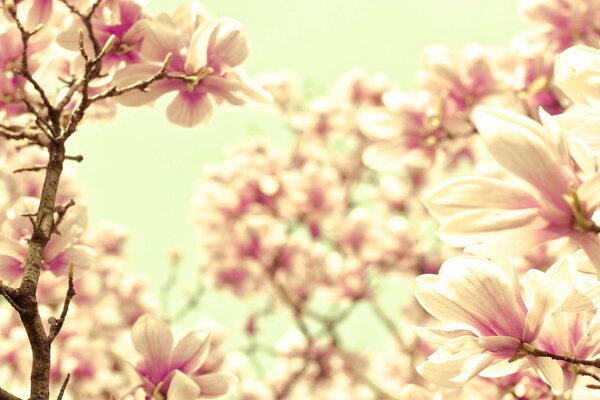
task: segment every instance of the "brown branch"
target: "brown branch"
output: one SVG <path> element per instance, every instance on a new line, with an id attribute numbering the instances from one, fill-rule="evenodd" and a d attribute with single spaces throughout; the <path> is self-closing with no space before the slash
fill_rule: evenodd
<path id="1" fill-rule="evenodd" d="M 65 160 L 69 160 L 78 162 L 82 162 L 84 158 L 82 155 L 73 156 L 65 155 Z"/>
<path id="2" fill-rule="evenodd" d="M 0 389 L 0 400 L 21 400 L 20 398 L 12 394 L 1 388 Z"/>
<path id="3" fill-rule="evenodd" d="M 74 287 L 73 274 L 74 265 L 71 261 L 68 268 L 68 289 L 65 298 L 61 314 L 58 319 L 52 317 L 49 319 L 50 327 L 50 331 L 48 336 L 48 340 L 51 344 L 59 333 L 66 319 L 69 307 L 72 299 L 76 294 Z M 66 381 L 68 382 L 68 377 Z"/>
<path id="4" fill-rule="evenodd" d="M 22 312 L 22 310 L 19 305 L 17 305 L 12 297 L 15 293 L 15 289 L 7 287 L 3 284 L 2 280 L 0 280 L 0 295 L 5 298 L 8 303 L 18 312 Z"/>
<path id="5" fill-rule="evenodd" d="M 0 123 L 0 137 L 12 140 L 28 140 L 40 145 L 38 132 L 29 130 L 25 128 L 19 126 L 15 126 L 3 124 Z"/>
<path id="6" fill-rule="evenodd" d="M 64 144 L 59 142 L 52 142 L 47 145 L 49 157 L 38 210 L 35 214 L 35 219 L 26 259 L 24 265 L 24 270 L 20 285 L 10 296 L 20 309 L 19 316 L 27 334 L 31 349 L 32 357 L 32 363 L 30 381 L 30 393 L 29 400 L 49 400 L 50 390 L 51 342 L 45 330 L 40 314 L 36 295 L 44 252 L 46 246 L 54 230 L 55 201 L 64 160 Z"/>
<path id="7" fill-rule="evenodd" d="M 57 398 L 57 400 L 62 400 L 64 395 L 71 376 L 69 372 L 66 376 L 65 380 L 64 380 Z"/>
<path id="8" fill-rule="evenodd" d="M 57 218 L 54 225 L 54 233 L 61 234 L 58 230 L 58 228 L 60 224 L 63 220 L 65 215 L 69 208 L 75 205 L 75 203 L 73 199 L 71 199 L 66 205 L 62 206 L 57 206 L 55 207 L 55 211 L 57 214 Z"/>
<path id="9" fill-rule="evenodd" d="M 29 39 L 43 28 L 41 24 L 32 31 L 28 31 L 23 25 L 17 15 L 16 7 L 12 4 L 5 8 L 6 9 L 14 21 L 21 35 L 22 46 L 21 67 L 18 72 L 21 75 L 29 82 L 30 82 L 39 95 L 43 103 L 47 110 L 55 131 L 59 128 L 59 122 L 57 118 L 56 111 L 51 104 L 47 95 L 42 87 L 32 75 L 29 66 L 28 57 Z"/>
<path id="10" fill-rule="evenodd" d="M 93 103 L 106 98 L 117 97 L 128 92 L 135 91 L 135 90 L 146 91 L 151 84 L 166 77 L 166 71 L 172 59 L 172 53 L 168 53 L 163 61 L 161 67 L 158 72 L 146 79 L 130 85 L 120 88 L 113 86 L 109 89 L 90 98 L 90 102 Z"/>
<path id="11" fill-rule="evenodd" d="M 562 361 L 572 364 L 591 366 L 596 368 L 600 368 L 600 358 L 595 359 L 591 360 L 564 356 L 552 353 L 539 349 L 538 349 L 527 343 L 522 343 L 519 349 L 525 353 L 526 355 L 530 355 L 536 357 L 540 357 L 551 358 L 555 360 Z"/>
<path id="12" fill-rule="evenodd" d="M 13 172 L 13 174 L 24 172 L 32 171 L 33 172 L 44 170 L 46 169 L 46 165 L 37 165 L 39 166 L 28 167 L 16 169 Z"/>

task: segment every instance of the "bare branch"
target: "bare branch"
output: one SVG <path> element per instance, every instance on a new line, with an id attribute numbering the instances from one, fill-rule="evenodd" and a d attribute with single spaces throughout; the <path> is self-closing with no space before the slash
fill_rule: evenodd
<path id="1" fill-rule="evenodd" d="M 72 262 L 69 264 L 68 275 L 68 288 L 64 302 L 62 311 L 60 317 L 57 319 L 53 317 L 49 318 L 50 327 L 50 331 L 48 336 L 48 340 L 51 344 L 59 333 L 66 319 L 71 300 L 76 294 L 74 287 L 73 272 L 74 266 Z M 63 385 L 63 387 L 66 387 L 66 383 L 68 383 L 68 377 Z"/>
<path id="2" fill-rule="evenodd" d="M 527 343 L 522 343 L 519 349 L 527 355 L 530 355 L 536 357 L 542 357 L 551 358 L 555 360 L 562 361 L 572 364 L 591 366 L 596 368 L 600 368 L 600 357 L 592 360 L 563 356 L 538 349 Z"/>
<path id="3" fill-rule="evenodd" d="M 11 297 L 15 294 L 15 289 L 8 287 L 6 287 L 3 283 L 1 279 L 0 282 L 0 295 L 5 298 L 10 305 L 18 312 L 22 312 L 22 310 L 20 306 L 16 304 L 13 298 Z"/>
<path id="4" fill-rule="evenodd" d="M 84 158 L 82 155 L 73 156 L 65 155 L 65 160 L 69 160 L 78 162 L 82 162 Z"/>
<path id="5" fill-rule="evenodd" d="M 57 398 L 57 400 L 62 400 L 64 395 L 71 376 L 69 372 L 66 376 L 65 380 L 64 380 Z"/>
<path id="6" fill-rule="evenodd" d="M 13 174 L 24 172 L 33 171 L 39 171 L 44 170 L 47 168 L 46 165 L 37 165 L 39 166 L 28 167 L 16 169 L 13 172 Z"/>
<path id="7" fill-rule="evenodd" d="M 66 205 L 62 206 L 57 206 L 55 207 L 55 211 L 58 215 L 58 216 L 54 224 L 54 232 L 58 234 L 60 234 L 61 233 L 57 230 L 60 224 L 63 220 L 66 213 L 69 208 L 75 205 L 75 203 L 73 199 L 71 199 Z"/>
<path id="8" fill-rule="evenodd" d="M 117 97 L 128 92 L 137 90 L 144 91 L 153 83 L 157 81 L 166 77 L 166 72 L 169 65 L 172 59 L 172 53 L 168 53 L 163 62 L 161 67 L 158 72 L 146 79 L 130 85 L 126 86 L 122 88 L 118 88 L 114 86 L 107 90 L 94 96 L 90 97 L 90 102 L 93 103 L 100 100 L 113 97 Z"/>
<path id="9" fill-rule="evenodd" d="M 21 65 L 19 72 L 27 81 L 31 83 L 40 96 L 44 105 L 48 112 L 56 130 L 59 126 L 55 110 L 52 106 L 44 90 L 38 82 L 33 77 L 29 69 L 28 57 L 29 41 L 31 37 L 42 29 L 41 24 L 31 32 L 27 31 L 20 20 L 17 15 L 15 6 L 6 8 L 13 19 L 21 35 L 22 46 Z"/>
<path id="10" fill-rule="evenodd" d="M 8 392 L 1 388 L 0 389 L 0 400 L 21 400 L 20 398 Z"/>

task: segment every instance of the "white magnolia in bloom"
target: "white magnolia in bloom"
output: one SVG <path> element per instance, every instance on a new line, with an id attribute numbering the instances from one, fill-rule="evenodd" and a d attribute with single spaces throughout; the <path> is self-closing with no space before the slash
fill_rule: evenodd
<path id="1" fill-rule="evenodd" d="M 462 247 L 468 252 L 489 257 L 499 257 L 522 254 L 536 246 L 554 239 L 568 237 L 581 246 L 598 269 L 600 265 L 600 229 L 592 217 L 600 202 L 600 175 L 593 160 L 584 151 L 572 152 L 556 121 L 542 112 L 543 126 L 533 120 L 516 113 L 493 107 L 478 107 L 472 117 L 485 145 L 498 164 L 518 179 L 513 181 L 484 177 L 462 177 L 449 180 L 434 188 L 424 199 L 429 212 L 442 223 L 438 233 L 441 239 L 453 246 Z"/>
<path id="2" fill-rule="evenodd" d="M 418 336 L 440 346 L 426 361 L 418 366 L 418 372 L 428 380 L 445 387 L 459 387 L 478 374 L 490 377 L 507 375 L 531 365 L 541 378 L 560 393 L 563 386 L 563 372 L 557 361 L 549 358 L 537 358 L 529 356 L 518 361 L 509 361 L 521 352 L 521 346 L 525 343 L 535 345 L 546 317 L 558 310 L 572 291 L 577 270 L 574 257 L 568 256 L 555 263 L 529 287 L 530 292 L 523 292 L 513 269 L 495 263 L 484 258 L 462 256 L 448 259 L 442 266 L 438 275 L 426 274 L 415 278 L 414 295 L 427 312 L 442 322 L 458 327 L 453 330 L 430 329 L 422 327 L 415 328 Z"/>
<path id="3" fill-rule="evenodd" d="M 564 93 L 576 104 L 590 106 L 600 112 L 600 50 L 591 47 L 578 45 L 567 49 L 559 55 L 555 64 L 555 78 L 556 82 Z"/>

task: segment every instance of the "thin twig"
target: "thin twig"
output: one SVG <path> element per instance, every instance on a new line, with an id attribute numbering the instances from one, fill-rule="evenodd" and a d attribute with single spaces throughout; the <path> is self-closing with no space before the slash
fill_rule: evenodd
<path id="1" fill-rule="evenodd" d="M 64 380 L 57 398 L 57 400 L 62 400 L 64 395 L 71 376 L 69 372 L 66 376 L 65 380 Z"/>
<path id="2" fill-rule="evenodd" d="M 74 287 L 73 271 L 74 267 L 73 263 L 71 262 L 68 268 L 68 288 L 63 305 L 62 311 L 60 317 L 57 319 L 52 317 L 49 319 L 50 325 L 50 331 L 48 335 L 48 339 L 51 344 L 59 333 L 66 319 L 70 303 L 72 299 L 76 294 Z M 66 388 L 66 383 L 62 385 Z M 65 381 L 68 382 L 68 377 Z"/>
<path id="3" fill-rule="evenodd" d="M 37 171 L 45 170 L 47 167 L 46 165 L 37 165 L 39 166 L 28 167 L 16 169 L 13 172 L 13 174 L 30 171 L 34 172 Z"/>

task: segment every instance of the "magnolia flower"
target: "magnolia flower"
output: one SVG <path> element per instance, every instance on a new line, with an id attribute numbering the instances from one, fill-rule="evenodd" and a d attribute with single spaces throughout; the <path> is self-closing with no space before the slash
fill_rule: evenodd
<path id="1" fill-rule="evenodd" d="M 423 339 L 440 346 L 426 361 L 418 366 L 418 372 L 428 380 L 445 387 L 459 387 L 478 374 L 489 376 L 501 376 L 510 374 L 523 367 L 519 362 L 509 362 L 516 355 L 521 353 L 521 344 L 533 345 L 537 340 L 546 317 L 558 310 L 573 288 L 576 272 L 575 258 L 568 256 L 558 261 L 543 274 L 529 293 L 523 293 L 512 268 L 507 268 L 483 258 L 462 256 L 449 259 L 442 266 L 438 275 L 421 275 L 415 279 L 414 295 L 426 311 L 444 323 L 458 325 L 460 329 L 442 330 L 417 327 L 415 332 Z M 527 356 L 524 363 L 533 367 L 540 377 L 559 392 L 563 387 L 563 375 L 560 365 L 553 359 Z"/>
<path id="2" fill-rule="evenodd" d="M 209 121 L 215 105 L 226 103 L 235 106 L 240 106 L 252 101 L 265 103 L 271 101 L 271 96 L 264 90 L 252 84 L 244 72 L 238 67 L 248 56 L 250 49 L 249 41 L 238 22 L 228 19 L 207 20 L 200 15 L 194 20 L 185 21 L 175 17 L 171 18 L 163 14 L 154 20 L 146 32 L 140 55 L 143 62 L 125 69 L 118 73 L 115 79 L 122 86 L 144 79 L 155 74 L 169 53 L 173 56 L 167 70 L 169 78 L 153 84 L 148 92 L 132 92 L 118 99 L 121 104 L 135 106 L 149 103 L 169 92 L 178 92 L 167 108 L 167 116 L 170 121 L 181 126 L 190 127 Z"/>
<path id="3" fill-rule="evenodd" d="M 80 244 L 80 238 L 87 225 L 87 213 L 85 207 L 76 205 L 68 209 L 62 221 L 57 227 L 60 233 L 53 234 L 45 248 L 41 266 L 43 270 L 48 270 L 57 276 L 64 275 L 71 261 L 78 269 L 85 269 L 89 268 L 95 253 L 90 247 Z M 23 264 L 27 258 L 28 242 L 33 232 L 30 220 L 21 214 L 31 214 L 36 212 L 39 200 L 31 197 L 22 197 L 7 212 L 7 217 L 1 227 L 0 234 L 0 274 L 1 278 L 11 282 L 18 280 L 21 276 L 23 271 Z"/>
<path id="4" fill-rule="evenodd" d="M 564 93 L 576 104 L 592 107 L 598 112 L 600 112 L 600 50 L 591 47 L 583 46 L 575 46 L 566 50 L 559 55 L 556 61 L 555 68 L 555 78 L 556 82 Z"/>
<path id="5" fill-rule="evenodd" d="M 532 22 L 539 24 L 534 34 L 546 42 L 546 49 L 559 51 L 574 44 L 581 42 L 591 45 L 597 45 L 600 41 L 600 36 L 598 32 L 598 22 L 600 2 L 596 0 L 520 0 L 519 7 L 522 15 Z"/>
<path id="6" fill-rule="evenodd" d="M 533 247 L 554 239 L 568 237 L 581 246 L 600 271 L 600 229 L 593 219 L 593 215 L 600 202 L 600 173 L 596 171 L 594 160 L 580 158 L 574 162 L 572 154 L 557 124 L 547 114 L 541 113 L 544 126 L 519 114 L 491 107 L 481 107 L 475 110 L 473 117 L 485 145 L 491 154 L 501 166 L 518 178 L 516 182 L 484 177 L 471 177 L 451 179 L 434 188 L 424 199 L 425 204 L 432 215 L 442 222 L 439 232 L 440 238 L 452 246 L 465 248 L 466 252 L 491 257 L 521 255 Z"/>
<path id="7" fill-rule="evenodd" d="M 146 314 L 137 320 L 132 329 L 132 341 L 135 348 L 141 356 L 141 360 L 134 366 L 141 380 L 140 386 L 147 396 L 141 398 L 146 400 L 163 396 L 167 400 L 194 399 L 212 399 L 226 395 L 237 382 L 237 378 L 231 374 L 223 373 L 213 373 L 205 374 L 200 370 L 207 357 L 210 346 L 210 335 L 205 332 L 192 332 L 183 337 L 175 346 L 172 333 L 168 325 L 160 319 L 150 314 Z"/>
<path id="8" fill-rule="evenodd" d="M 53 4 L 54 0 L 12 0 L 14 1 L 1 0 L 2 4 L 5 8 L 4 12 L 5 16 L 12 20 L 12 19 L 7 8 L 11 2 L 18 12 L 18 18 L 23 20 L 23 16 L 26 16 L 24 23 L 27 28 L 32 29 L 41 24 L 45 24 L 51 18 L 53 10 Z M 20 11 L 25 7 L 25 11 Z"/>
<path id="9" fill-rule="evenodd" d="M 103 2 L 94 16 L 92 20 L 93 33 L 100 46 L 104 46 L 112 35 L 114 36 L 112 50 L 103 58 L 103 67 L 119 67 L 121 62 L 131 63 L 139 62 L 139 52 L 145 31 L 148 27 L 150 21 L 143 17 L 142 6 L 135 1 L 120 0 L 114 4 Z M 71 26 L 60 34 L 57 39 L 58 43 L 67 50 L 79 51 L 79 30 L 85 30 L 85 27 L 79 18 L 75 18 Z M 88 37 L 84 35 L 84 45 L 88 54 L 93 54 L 93 46 Z"/>

